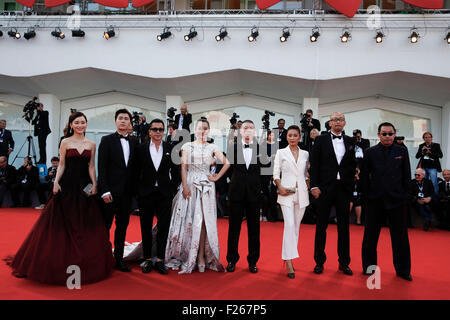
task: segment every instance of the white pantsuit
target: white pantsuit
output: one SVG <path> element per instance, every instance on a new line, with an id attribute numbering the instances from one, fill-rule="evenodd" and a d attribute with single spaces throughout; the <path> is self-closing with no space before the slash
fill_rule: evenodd
<path id="1" fill-rule="evenodd" d="M 306 182 L 307 166 L 309 157 L 309 153 L 299 148 L 299 153 L 297 163 L 289 147 L 278 150 L 274 161 L 274 165 L 273 180 L 281 179 L 281 185 L 286 188 L 296 188 L 296 192 L 287 196 L 278 195 L 277 201 L 280 205 L 283 213 L 284 221 L 284 230 L 283 237 L 282 260 L 289 260 L 300 257 L 297 250 L 300 224 L 306 208 L 309 204 L 309 196 Z"/>

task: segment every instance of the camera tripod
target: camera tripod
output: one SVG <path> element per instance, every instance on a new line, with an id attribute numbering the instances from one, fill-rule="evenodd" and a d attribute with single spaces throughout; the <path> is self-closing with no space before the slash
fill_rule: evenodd
<path id="1" fill-rule="evenodd" d="M 37 163 L 36 156 L 36 152 L 34 144 L 33 137 L 31 134 L 32 128 L 31 130 L 32 123 L 31 125 L 31 120 L 30 118 L 29 127 L 29 134 L 26 139 L 23 143 L 13 160 L 11 164 L 12 165 L 13 165 L 16 159 L 17 159 L 21 152 L 24 146 L 28 143 L 28 150 L 27 155 L 28 157 L 31 156 L 30 150 L 31 151 L 32 151 L 33 156 L 35 165 Z"/>

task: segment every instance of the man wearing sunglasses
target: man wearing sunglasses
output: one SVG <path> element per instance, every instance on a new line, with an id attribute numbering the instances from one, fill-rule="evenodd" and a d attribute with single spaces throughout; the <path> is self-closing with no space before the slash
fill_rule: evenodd
<path id="1" fill-rule="evenodd" d="M 362 247 L 362 255 L 363 273 L 369 276 L 374 270 L 372 266 L 377 266 L 377 244 L 383 222 L 387 215 L 389 224 L 392 246 L 394 267 L 398 276 L 409 281 L 413 280 L 410 274 L 411 267 L 410 248 L 407 227 L 408 204 L 411 175 L 408 150 L 393 142 L 397 131 L 392 123 L 384 122 L 378 126 L 378 135 L 380 142 L 376 145 L 366 150 L 361 171 L 363 193 L 368 202 L 368 206 L 365 229 Z"/>

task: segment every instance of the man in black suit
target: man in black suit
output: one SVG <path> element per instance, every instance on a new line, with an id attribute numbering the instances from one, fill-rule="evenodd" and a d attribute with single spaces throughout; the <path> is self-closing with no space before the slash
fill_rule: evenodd
<path id="1" fill-rule="evenodd" d="M 362 257 L 363 273 L 370 274 L 369 266 L 377 266 L 377 245 L 382 225 L 386 217 L 388 217 L 392 246 L 394 267 L 398 276 L 409 281 L 413 280 L 410 274 L 411 266 L 410 249 L 408 235 L 407 222 L 410 181 L 411 177 L 408 150 L 394 142 L 396 131 L 394 125 L 386 122 L 379 125 L 378 132 L 380 143 L 366 150 L 361 173 L 361 177 L 363 196 L 368 200 L 368 207 L 362 247 Z"/>
<path id="2" fill-rule="evenodd" d="M 157 254 L 155 266 L 156 270 L 161 274 L 167 274 L 168 272 L 164 264 L 165 253 L 171 217 L 171 208 L 172 200 L 179 182 L 178 169 L 171 159 L 171 146 L 166 142 L 161 141 L 164 135 L 164 122 L 159 119 L 155 119 L 150 122 L 149 134 L 151 140 L 140 146 L 137 153 L 138 171 L 137 175 L 138 179 L 138 197 L 143 250 L 145 262 L 142 268 L 142 273 L 147 273 L 151 271 L 153 267 L 152 260 L 152 234 L 153 220 L 155 213 L 157 218 Z"/>
<path id="3" fill-rule="evenodd" d="M 131 211 L 131 205 L 132 197 L 135 193 L 135 157 L 136 141 L 128 138 L 127 131 L 131 121 L 131 113 L 125 109 L 118 109 L 115 114 L 115 122 L 117 129 L 115 133 L 102 137 L 99 147 L 98 154 L 98 167 L 99 193 L 103 201 L 102 202 L 103 213 L 107 229 L 110 230 L 114 217 L 116 218 L 116 226 L 114 240 L 114 246 L 115 268 L 126 273 L 132 270 L 123 263 L 124 244 Z"/>
<path id="4" fill-rule="evenodd" d="M 450 230 L 450 174 L 450 170 L 444 169 L 442 173 L 444 180 L 439 183 L 439 191 L 440 211 L 438 216 L 440 224 L 439 227 L 445 230 Z"/>
<path id="5" fill-rule="evenodd" d="M 320 121 L 317 119 L 313 118 L 313 112 L 311 109 L 307 109 L 303 117 L 300 121 L 301 126 L 303 135 L 303 137 L 302 141 L 305 146 L 309 145 L 310 138 L 310 134 L 311 130 L 316 129 L 320 132 L 321 126 Z"/>
<path id="6" fill-rule="evenodd" d="M 37 189 L 39 182 L 39 171 L 37 167 L 33 165 L 31 156 L 26 156 L 24 159 L 24 164 L 17 171 L 17 177 L 16 184 L 12 186 L 11 194 L 14 206 L 20 206 L 27 207 L 31 205 L 31 201 L 30 196 L 32 191 Z M 23 200 L 21 205 L 20 203 L 19 194 L 23 191 Z"/>
<path id="7" fill-rule="evenodd" d="M 139 118 L 138 135 L 139 144 L 144 143 L 146 143 L 149 139 L 148 133 L 149 127 L 149 123 L 146 122 L 146 116 L 144 115 L 140 115 Z"/>
<path id="8" fill-rule="evenodd" d="M 16 183 L 17 179 L 17 173 L 15 167 L 12 166 L 8 164 L 8 158 L 5 156 L 0 156 L 0 207 L 1 207 L 4 197 L 5 193 L 9 190 L 11 190 L 13 185 Z"/>
<path id="9" fill-rule="evenodd" d="M 415 172 L 414 179 L 411 180 L 410 193 L 413 208 L 415 208 L 423 220 L 423 228 L 425 232 L 431 227 L 432 217 L 431 201 L 435 193 L 434 189 L 433 184 L 430 180 L 425 178 L 425 170 L 418 168 Z"/>
<path id="10" fill-rule="evenodd" d="M 249 266 L 249 271 L 254 274 L 258 271 L 256 265 L 260 255 L 260 233 L 259 200 L 261 192 L 261 167 L 259 146 L 255 139 L 255 128 L 254 123 L 250 120 L 245 120 L 240 129 L 240 133 L 237 138 L 237 143 L 231 143 L 228 145 L 227 158 L 230 162 L 232 172 L 229 187 L 230 212 L 228 237 L 227 260 L 228 262 L 227 271 L 231 272 L 235 272 L 235 266 L 239 259 L 238 246 L 243 216 L 245 210 L 248 230 L 248 254 L 247 259 Z"/>
<path id="11" fill-rule="evenodd" d="M 6 120 L 2 119 L 0 121 L 0 156 L 5 156 L 8 158 L 10 153 L 13 151 L 15 143 L 13 139 L 11 131 L 7 130 L 6 127 Z"/>
<path id="12" fill-rule="evenodd" d="M 357 129 L 353 130 L 353 135 L 355 143 L 355 151 L 356 157 L 360 162 L 364 157 L 365 152 L 370 146 L 370 141 L 367 139 L 362 138 L 362 134 L 361 130 Z"/>
<path id="13" fill-rule="evenodd" d="M 343 271 L 346 275 L 352 275 L 352 271 L 349 266 L 350 260 L 349 237 L 349 213 L 350 204 L 354 183 L 354 179 L 356 172 L 356 161 L 354 149 L 354 144 L 352 138 L 343 134 L 343 130 L 346 123 L 345 116 L 341 113 L 336 112 L 331 115 L 330 120 L 331 129 L 330 133 L 323 134 L 317 137 L 310 157 L 310 179 L 311 193 L 315 199 L 318 199 L 318 212 L 315 239 L 315 249 L 314 258 L 316 262 L 314 272 L 320 275 L 323 271 L 323 266 L 326 260 L 325 248 L 326 238 L 326 230 L 328 226 L 329 217 L 332 206 L 334 205 L 336 209 L 338 236 L 339 270 Z"/>
<path id="14" fill-rule="evenodd" d="M 51 132 L 49 125 L 49 112 L 43 110 L 44 106 L 40 102 L 37 108 L 37 113 L 36 117 L 31 121 L 34 126 L 34 136 L 38 137 L 39 150 L 40 156 L 38 163 L 45 164 L 46 162 L 46 141 L 47 137 Z"/>
<path id="15" fill-rule="evenodd" d="M 192 122 L 192 116 L 187 110 L 187 106 L 188 105 L 184 104 L 179 108 L 181 113 L 176 115 L 175 118 L 175 123 L 177 127 L 178 130 L 184 129 L 190 132 L 190 125 Z"/>
<path id="16" fill-rule="evenodd" d="M 284 148 L 288 146 L 287 137 L 287 131 L 285 128 L 285 119 L 279 119 L 277 123 L 278 127 L 272 129 L 275 134 L 278 134 L 278 139 L 277 137 L 278 143 L 278 149 L 280 149 Z"/>

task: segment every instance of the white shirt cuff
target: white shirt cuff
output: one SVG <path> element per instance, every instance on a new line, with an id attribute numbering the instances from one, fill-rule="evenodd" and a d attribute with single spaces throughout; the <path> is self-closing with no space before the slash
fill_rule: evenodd
<path id="1" fill-rule="evenodd" d="M 101 197 L 103 198 L 108 195 L 111 195 L 111 192 L 108 192 L 104 193 Z"/>

